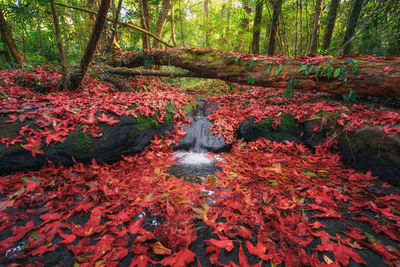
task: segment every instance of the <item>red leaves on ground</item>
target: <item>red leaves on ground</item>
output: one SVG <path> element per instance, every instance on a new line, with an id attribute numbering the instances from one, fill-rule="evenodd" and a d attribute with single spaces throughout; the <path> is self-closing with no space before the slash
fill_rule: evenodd
<path id="1" fill-rule="evenodd" d="M 320 251 L 333 251 L 334 259 L 338 262 L 345 266 L 348 265 L 350 258 L 351 258 L 355 261 L 360 264 L 368 264 L 359 256 L 360 255 L 351 248 L 341 244 L 329 242 L 330 243 L 323 243 L 320 245 L 318 245 L 316 249 Z"/>

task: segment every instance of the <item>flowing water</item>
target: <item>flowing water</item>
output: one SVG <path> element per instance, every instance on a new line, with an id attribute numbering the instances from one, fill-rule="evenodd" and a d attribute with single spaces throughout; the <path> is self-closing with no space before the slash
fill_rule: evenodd
<path id="1" fill-rule="evenodd" d="M 198 98 L 197 101 L 197 108 L 187 117 L 191 122 L 191 124 L 184 127 L 186 134 L 177 148 L 178 149 L 173 155 L 178 158 L 176 165 L 170 166 L 169 173 L 177 177 L 184 177 L 190 181 L 199 182 L 215 172 L 220 170 L 215 164 L 220 158 L 208 152 L 223 152 L 229 150 L 229 146 L 227 146 L 223 137 L 219 138 L 213 135 L 209 129 L 213 125 L 206 117 L 212 107 L 205 99 Z"/>

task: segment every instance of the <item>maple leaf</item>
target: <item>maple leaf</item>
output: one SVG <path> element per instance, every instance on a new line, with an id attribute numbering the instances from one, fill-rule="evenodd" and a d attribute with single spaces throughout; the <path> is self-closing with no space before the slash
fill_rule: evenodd
<path id="1" fill-rule="evenodd" d="M 40 186 L 40 182 L 36 181 L 27 181 L 26 184 L 26 190 L 27 192 L 32 191 L 33 191 L 37 190 Z"/>
<path id="2" fill-rule="evenodd" d="M 148 263 L 154 263 L 154 261 L 148 256 L 144 254 L 140 255 L 136 255 L 131 261 L 129 267 L 135 267 L 133 266 L 142 267 L 147 267 Z"/>
<path id="3" fill-rule="evenodd" d="M 253 246 L 251 242 L 247 240 L 246 242 L 246 246 L 249 252 L 254 255 L 259 256 L 263 256 L 265 254 L 266 250 L 266 245 L 260 242 L 258 242 L 256 246 Z"/>
<path id="4" fill-rule="evenodd" d="M 72 242 L 76 239 L 76 236 L 72 234 L 67 234 L 63 233 L 59 228 L 58 230 L 58 234 L 60 234 L 60 236 L 65 240 L 59 241 L 59 243 L 64 244 L 68 244 Z"/>
<path id="5" fill-rule="evenodd" d="M 189 263 L 193 262 L 196 256 L 197 255 L 188 249 L 183 249 L 172 255 L 167 257 L 162 260 L 161 264 L 165 265 L 169 265 L 179 267 L 184 267 L 188 265 Z"/>
<path id="6" fill-rule="evenodd" d="M 219 248 L 223 248 L 227 250 L 229 253 L 234 247 L 233 242 L 230 240 L 224 240 L 208 239 L 207 242 Z"/>
<path id="7" fill-rule="evenodd" d="M 351 258 L 355 261 L 360 264 L 366 264 L 366 262 L 361 258 L 359 254 L 349 247 L 346 246 L 338 243 L 327 242 L 323 242 L 320 246 L 319 244 L 316 249 L 320 251 L 333 251 L 334 259 L 338 262 L 345 266 L 347 266 L 349 262 L 350 258 Z"/>
<path id="8" fill-rule="evenodd" d="M 15 202 L 15 200 L 8 200 L 0 202 L 0 212 L 1 212 L 5 210 L 9 207 L 12 207 Z"/>
<path id="9" fill-rule="evenodd" d="M 109 125 L 113 125 L 119 122 L 119 120 L 115 120 L 113 116 L 109 117 L 106 117 L 108 116 L 104 114 L 106 113 L 102 113 L 102 116 L 97 118 L 98 121 L 107 123 Z"/>
<path id="10" fill-rule="evenodd" d="M 165 247 L 161 244 L 162 243 L 158 241 L 152 245 L 153 252 L 156 254 L 161 255 L 169 255 L 171 254 L 171 250 Z"/>

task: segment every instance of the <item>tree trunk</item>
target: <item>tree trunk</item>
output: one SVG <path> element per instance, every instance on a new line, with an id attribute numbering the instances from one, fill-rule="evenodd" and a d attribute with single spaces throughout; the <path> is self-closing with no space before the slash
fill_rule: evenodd
<path id="1" fill-rule="evenodd" d="M 311 42 L 308 55 L 313 57 L 317 55 L 317 50 L 319 35 L 320 21 L 322 5 L 323 0 L 317 0 L 316 3 L 315 8 L 315 12 L 313 25 L 313 29 L 312 33 Z"/>
<path id="2" fill-rule="evenodd" d="M 205 47 L 208 47 L 208 34 L 209 28 L 208 23 L 209 11 L 208 7 L 209 3 L 209 0 L 204 0 L 204 21 L 205 35 Z"/>
<path id="3" fill-rule="evenodd" d="M 116 40 L 116 36 L 118 24 L 119 16 L 121 11 L 122 5 L 122 1 L 124 0 L 119 0 L 116 12 L 115 13 L 111 35 L 108 45 L 107 50 L 111 50 L 111 49 L 113 45 Z"/>
<path id="4" fill-rule="evenodd" d="M 175 35 L 175 15 L 174 0 L 171 0 L 171 12 L 170 16 L 171 30 L 171 36 L 172 42 L 174 46 L 177 46 Z"/>
<path id="5" fill-rule="evenodd" d="M 246 0 L 242 0 L 242 7 L 247 14 L 249 17 L 251 13 L 251 8 L 249 2 Z M 241 28 L 243 31 L 247 31 L 249 28 L 249 23 L 250 21 L 248 17 L 241 19 Z"/>
<path id="6" fill-rule="evenodd" d="M 59 61 L 61 65 L 62 69 L 63 76 L 65 77 L 67 74 L 67 65 L 66 58 L 63 41 L 60 29 L 58 13 L 56 7 L 55 2 L 54 0 L 50 0 L 51 9 L 55 28 L 55 32 L 59 51 Z"/>
<path id="7" fill-rule="evenodd" d="M 282 4 L 282 0 L 276 0 L 274 1 L 273 12 L 273 16 L 271 26 L 270 36 L 269 40 L 268 51 L 268 55 L 272 56 L 275 52 L 275 47 L 277 36 L 278 27 L 279 15 L 281 11 Z"/>
<path id="8" fill-rule="evenodd" d="M 181 0 L 179 0 L 179 6 L 180 22 L 180 26 L 181 38 L 182 46 L 185 46 L 184 38 L 183 27 L 183 18 L 181 6 Z"/>
<path id="9" fill-rule="evenodd" d="M 281 63 L 276 62 L 283 59 L 273 57 L 269 58 L 260 56 L 253 60 L 251 69 L 248 58 L 245 65 L 243 59 L 237 60 L 241 55 L 222 51 L 181 48 L 172 48 L 165 50 L 157 50 L 152 52 L 154 64 L 159 65 L 171 65 L 182 68 L 201 75 L 204 78 L 214 78 L 242 84 L 253 84 L 259 86 L 281 88 L 287 88 L 289 80 L 297 79 L 296 89 L 311 91 L 315 90 L 338 95 L 348 94 L 352 88 L 358 95 L 388 97 L 400 97 L 400 59 L 384 60 L 379 62 L 358 58 L 358 69 L 354 74 L 352 70 L 354 63 L 348 59 L 326 57 L 324 61 L 312 65 L 313 69 L 307 76 L 304 71 L 298 72 L 305 59 L 286 59 Z M 145 65 L 143 57 L 131 56 L 133 57 L 116 62 L 115 65 L 132 68 Z M 346 82 L 341 74 L 334 79 L 334 72 L 339 68 L 347 68 Z M 321 74 L 316 78 L 315 71 L 320 64 L 319 74 L 326 69 L 332 69 L 329 79 L 326 74 Z M 278 64 L 282 64 L 282 70 L 277 72 Z M 267 70 L 271 63 L 272 69 L 268 74 Z"/>
<path id="10" fill-rule="evenodd" d="M 16 63 L 17 67 L 22 67 L 25 65 L 25 61 L 23 56 L 18 49 L 12 36 L 10 28 L 5 18 L 1 9 L 0 7 L 0 31 L 3 42 L 7 45 Z"/>
<path id="11" fill-rule="evenodd" d="M 261 26 L 262 14 L 264 4 L 263 1 L 257 1 L 256 4 L 256 9 L 254 18 L 253 31 L 253 36 L 251 50 L 253 54 L 259 54 L 260 31 L 261 31 L 260 26 Z"/>
<path id="12" fill-rule="evenodd" d="M 329 49 L 332 36 L 334 28 L 337 15 L 337 11 L 340 4 L 340 0 L 332 0 L 330 4 L 328 15 L 328 20 L 323 40 L 322 49 L 323 51 L 327 51 Z"/>
<path id="13" fill-rule="evenodd" d="M 343 41 L 343 45 L 352 37 L 355 31 L 356 25 L 357 27 L 358 20 L 363 4 L 363 0 L 355 0 L 351 14 L 349 18 L 348 25 L 346 29 L 346 30 Z M 351 43 L 349 43 L 344 47 L 343 51 L 343 55 L 347 55 L 350 53 L 350 49 Z"/>
<path id="14" fill-rule="evenodd" d="M 92 32 L 91 36 L 87 45 L 82 59 L 80 64 L 80 68 L 77 72 L 72 74 L 69 81 L 70 89 L 74 90 L 78 88 L 86 73 L 88 67 L 91 61 L 98 42 L 101 36 L 107 16 L 107 12 L 109 8 L 110 4 L 110 0 L 102 0 L 96 19 Z"/>
<path id="15" fill-rule="evenodd" d="M 162 37 L 162 35 L 166 19 L 168 15 L 170 0 L 163 0 L 156 27 L 156 36 L 160 38 Z M 160 44 L 157 40 L 153 40 L 153 48 L 161 48 L 161 42 Z"/>
<path id="16" fill-rule="evenodd" d="M 40 51 L 41 55 L 43 58 L 45 57 L 43 43 L 42 32 L 40 23 L 40 19 L 39 6 L 36 6 L 36 19 L 38 31 L 40 43 Z"/>
<path id="17" fill-rule="evenodd" d="M 150 14 L 149 12 L 147 0 L 140 0 L 140 4 L 141 22 L 142 26 L 145 30 L 150 32 Z M 142 36 L 143 49 L 149 49 L 151 48 L 150 44 L 150 40 L 149 36 L 143 33 Z"/>

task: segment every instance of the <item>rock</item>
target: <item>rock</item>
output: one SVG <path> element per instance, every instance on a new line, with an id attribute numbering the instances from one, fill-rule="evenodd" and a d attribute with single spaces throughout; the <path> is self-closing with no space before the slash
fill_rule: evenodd
<path id="1" fill-rule="evenodd" d="M 213 135 L 209 128 L 213 125 L 206 117 L 206 114 L 211 114 L 212 110 L 216 108 L 217 106 L 203 98 L 196 98 L 197 106 L 187 118 L 191 121 L 191 125 L 184 125 L 183 127 L 186 133 L 179 144 L 174 148 L 177 150 L 187 150 L 185 151 L 193 150 L 196 152 L 212 152 L 216 153 L 227 152 L 232 148 L 232 144 L 227 144 L 224 137 L 219 138 Z"/>
<path id="2" fill-rule="evenodd" d="M 295 124 L 294 116 L 287 114 L 282 115 L 282 120 L 281 125 L 276 128 L 272 128 L 272 122 L 271 118 L 267 118 L 256 124 L 251 118 L 244 121 L 242 123 L 237 130 L 238 138 L 242 138 L 247 142 L 256 140 L 261 137 L 268 139 L 272 141 L 280 142 L 289 141 L 293 141 L 297 143 L 303 143 L 302 135 L 304 128 L 302 124 Z"/>
<path id="3" fill-rule="evenodd" d="M 165 123 L 161 125 L 148 123 L 144 125 L 143 118 L 134 118 L 130 116 L 122 116 L 120 117 L 114 117 L 120 121 L 112 126 L 105 124 L 100 125 L 103 129 L 103 135 L 98 138 L 94 138 L 87 133 L 78 128 L 70 134 L 64 142 L 49 143 L 49 146 L 42 147 L 45 154 L 39 154 L 33 157 L 30 152 L 19 146 L 11 146 L 8 150 L 5 145 L 0 143 L 0 174 L 4 175 L 15 171 L 29 169 L 40 169 L 42 165 L 49 161 L 67 166 L 73 165 L 72 157 L 79 162 L 90 162 L 93 158 L 100 163 L 112 163 L 121 159 L 121 155 L 136 153 L 141 152 L 148 145 L 155 135 L 162 135 L 167 131 L 171 131 L 173 127 L 173 123 Z"/>
<path id="4" fill-rule="evenodd" d="M 213 135 L 209 129 L 213 125 L 205 116 L 188 116 L 188 118 L 192 123 L 183 127 L 186 132 L 186 134 L 176 148 L 178 150 L 187 150 L 185 151 L 193 150 L 197 152 L 213 152 L 215 153 L 226 152 L 230 150 L 232 145 L 226 143 L 224 137 L 219 138 Z"/>
<path id="5" fill-rule="evenodd" d="M 372 125 L 355 129 L 354 131 L 341 134 L 338 138 L 338 147 L 343 160 L 345 164 L 357 170 L 366 172 L 370 170 L 373 176 L 378 176 L 380 179 L 396 186 L 400 186 L 400 134 L 395 134 L 391 135 L 385 134 L 380 126 Z"/>

